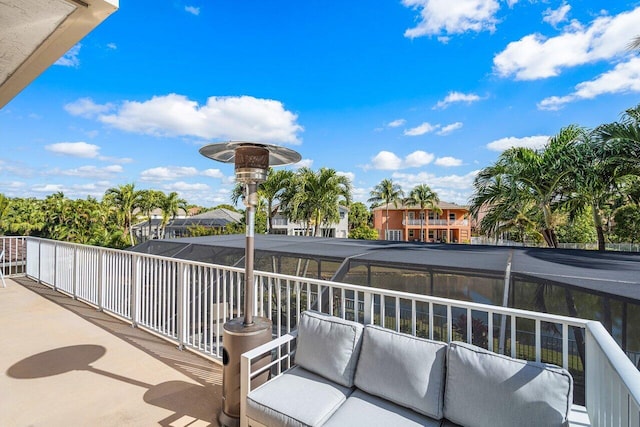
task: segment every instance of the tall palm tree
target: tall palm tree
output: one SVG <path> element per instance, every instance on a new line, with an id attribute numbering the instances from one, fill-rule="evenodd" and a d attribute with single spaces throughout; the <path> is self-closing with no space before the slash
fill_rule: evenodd
<path id="1" fill-rule="evenodd" d="M 495 163 L 479 172 L 474 182 L 475 191 L 470 204 L 472 215 L 483 209 L 493 214 L 489 216 L 495 220 L 502 220 L 505 215 L 496 215 L 494 211 L 506 213 L 511 206 L 527 207 L 526 215 L 529 220 L 537 215 L 542 219 L 538 230 L 549 247 L 558 247 L 558 241 L 555 230 L 560 214 L 560 209 L 567 199 L 572 177 L 575 173 L 576 143 L 583 133 L 583 129 L 573 125 L 560 129 L 558 134 L 550 138 L 544 149 L 538 150 L 522 147 L 514 147 L 503 152 Z"/>
<path id="2" fill-rule="evenodd" d="M 287 178 L 289 184 L 280 196 L 284 206 L 285 213 L 293 220 L 302 220 L 308 229 L 313 225 L 313 236 L 320 236 L 321 224 L 330 224 L 339 220 L 339 206 L 341 199 L 350 204 L 352 187 L 349 178 L 343 175 L 339 175 L 335 169 L 323 168 L 316 172 L 306 166 L 298 170 L 294 177 Z"/>
<path id="3" fill-rule="evenodd" d="M 151 237 L 152 225 L 152 213 L 154 209 L 161 207 L 161 203 L 165 196 L 161 191 L 153 190 L 141 190 L 139 193 L 139 197 L 138 206 L 143 215 L 147 217 L 148 231 L 147 237 L 150 238 Z"/>
<path id="4" fill-rule="evenodd" d="M 441 201 L 436 193 L 426 184 L 419 184 L 411 190 L 408 197 L 403 202 L 408 206 L 419 206 L 423 213 L 421 216 L 420 230 L 421 240 L 425 238 L 423 231 L 424 221 L 427 216 L 427 210 L 431 210 L 437 213 L 442 213 L 442 211 L 437 204 Z"/>
<path id="5" fill-rule="evenodd" d="M 177 192 L 172 192 L 167 195 L 163 193 L 160 201 L 160 206 L 162 210 L 161 235 L 164 239 L 166 226 L 170 219 L 175 219 L 181 209 L 186 212 L 187 208 L 187 203 L 185 199 L 180 198 Z"/>
<path id="6" fill-rule="evenodd" d="M 628 50 L 636 50 L 640 51 L 640 35 L 632 39 L 628 46 Z"/>
<path id="7" fill-rule="evenodd" d="M 115 207 L 123 230 L 123 235 L 129 234 L 130 244 L 134 244 L 132 225 L 135 209 L 139 207 L 140 195 L 140 191 L 135 189 L 135 184 L 131 183 L 107 189 L 105 193 L 105 199 L 109 202 L 111 206 Z"/>
<path id="8" fill-rule="evenodd" d="M 289 170 L 280 170 L 274 171 L 274 169 L 270 168 L 267 175 L 267 179 L 259 185 L 258 192 L 261 198 L 266 199 L 267 217 L 267 223 L 268 233 L 272 233 L 272 225 L 273 217 L 278 210 L 273 206 L 275 201 L 278 200 L 288 186 L 289 186 L 294 175 L 294 172 Z"/>
<path id="9" fill-rule="evenodd" d="M 399 185 L 394 183 L 391 179 L 383 179 L 380 183 L 376 185 L 370 193 L 370 197 L 367 202 L 377 204 L 383 203 L 386 205 L 385 238 L 386 240 L 388 237 L 389 211 L 389 206 L 392 202 L 396 208 L 398 203 L 404 197 L 404 193 Z"/>

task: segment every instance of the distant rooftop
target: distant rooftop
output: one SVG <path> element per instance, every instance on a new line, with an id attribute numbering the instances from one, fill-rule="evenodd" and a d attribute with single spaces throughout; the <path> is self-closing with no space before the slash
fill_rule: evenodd
<path id="1" fill-rule="evenodd" d="M 389 210 L 419 209 L 421 208 L 417 205 L 406 205 L 400 202 L 396 204 L 391 203 L 389 204 L 383 204 L 372 209 L 375 210 L 379 210 L 386 209 L 388 205 Z M 463 209 L 468 210 L 468 206 L 460 205 L 453 203 L 444 201 L 440 201 L 437 205 L 440 209 L 444 210 L 451 209 Z"/>

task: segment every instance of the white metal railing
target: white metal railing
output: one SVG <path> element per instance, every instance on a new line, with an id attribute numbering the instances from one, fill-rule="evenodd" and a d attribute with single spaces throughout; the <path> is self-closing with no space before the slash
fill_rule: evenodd
<path id="1" fill-rule="evenodd" d="M 81 245 L 36 238 L 26 238 L 26 275 L 58 290 L 145 329 L 149 330 L 177 343 L 218 359 L 221 359 L 222 325 L 231 318 L 241 315 L 241 284 L 244 276 L 242 269 L 175 259 L 118 250 Z"/>
<path id="2" fill-rule="evenodd" d="M 0 261 L 0 267 L 5 276 L 24 274 L 26 265 L 26 238 L 22 236 L 0 236 L 0 253 L 4 254 L 3 258 Z"/>
<path id="3" fill-rule="evenodd" d="M 586 356 L 587 360 L 586 379 L 586 407 L 593 426 L 640 426 L 640 373 L 637 369 L 620 349 L 617 344 L 603 326 L 598 322 L 591 322 L 587 325 Z"/>
<path id="4" fill-rule="evenodd" d="M 442 341 L 462 340 L 484 346 L 489 350 L 525 359 L 554 363 L 569 369 L 582 371 L 582 360 L 587 360 L 584 369 L 587 380 L 586 398 L 590 416 L 623 421 L 614 425 L 637 425 L 640 375 L 615 342 L 599 323 L 575 318 L 341 283 L 255 271 L 255 314 L 272 319 L 275 337 L 287 336 L 295 331 L 301 311 L 312 309 L 363 323 L 373 323 L 395 330 Z M 131 252 L 32 238 L 26 238 L 26 274 L 50 286 L 175 342 L 179 345 L 219 359 L 221 355 L 222 325 L 230 318 L 241 316 L 243 269 Z M 586 344 L 586 358 L 580 352 L 577 337 L 584 337 Z M 280 357 L 284 361 L 287 356 L 281 351 Z M 627 406 L 619 399 L 627 399 Z M 624 407 L 629 415 L 623 416 Z"/>

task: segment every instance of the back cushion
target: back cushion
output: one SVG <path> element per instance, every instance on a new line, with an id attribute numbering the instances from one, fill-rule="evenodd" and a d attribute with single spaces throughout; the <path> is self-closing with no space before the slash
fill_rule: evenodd
<path id="1" fill-rule="evenodd" d="M 490 427 L 509 426 L 561 426 L 565 425 L 572 402 L 573 382 L 571 375 L 565 370 L 556 366 L 524 361 L 493 353 L 486 350 L 469 344 L 454 342 L 449 345 L 445 393 L 444 414 L 447 419 L 466 426 Z"/>
<path id="2" fill-rule="evenodd" d="M 301 315 L 298 328 L 297 348 L 295 358 L 296 364 L 310 371 L 346 387 L 352 387 L 354 383 L 354 377 L 357 359 L 360 351 L 362 334 L 364 327 L 360 324 L 324 314 L 305 310 Z"/>
<path id="3" fill-rule="evenodd" d="M 378 396 L 438 420 L 443 417 L 443 390 L 445 379 L 445 361 L 447 344 L 419 338 L 368 324 L 365 328 L 361 353 L 356 373 L 355 384 L 358 388 L 370 394 Z"/>

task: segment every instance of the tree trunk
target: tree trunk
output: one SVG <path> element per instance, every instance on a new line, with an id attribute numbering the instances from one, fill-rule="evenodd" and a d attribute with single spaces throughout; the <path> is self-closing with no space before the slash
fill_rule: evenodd
<path id="1" fill-rule="evenodd" d="M 545 241 L 548 247 L 553 248 L 557 248 L 558 244 L 557 237 L 554 230 L 549 228 L 546 228 L 542 230 L 542 234 Z"/>
<path id="2" fill-rule="evenodd" d="M 602 224 L 602 220 L 600 212 L 595 203 L 592 203 L 592 213 L 595 227 L 596 227 L 598 247 L 598 251 L 606 251 L 606 245 L 604 231 Z"/>
<path id="3" fill-rule="evenodd" d="M 577 327 L 573 327 L 574 335 L 576 342 L 579 356 L 584 370 L 585 364 L 585 350 L 584 337 L 581 328 Z M 565 287 L 564 289 L 565 295 L 565 299 L 568 311 L 571 317 L 578 317 L 578 313 L 575 305 L 575 301 L 572 292 L 569 288 Z"/>
<path id="4" fill-rule="evenodd" d="M 272 234 L 272 229 L 273 227 L 272 222 L 273 216 L 272 205 L 271 201 L 268 201 L 268 218 L 267 225 L 268 227 L 267 234 Z"/>
<path id="5" fill-rule="evenodd" d="M 389 223 L 388 225 L 389 215 L 388 204 L 387 202 L 386 211 L 386 220 L 385 225 L 386 229 L 384 238 L 383 239 L 383 240 L 387 240 L 388 238 L 388 231 Z"/>

